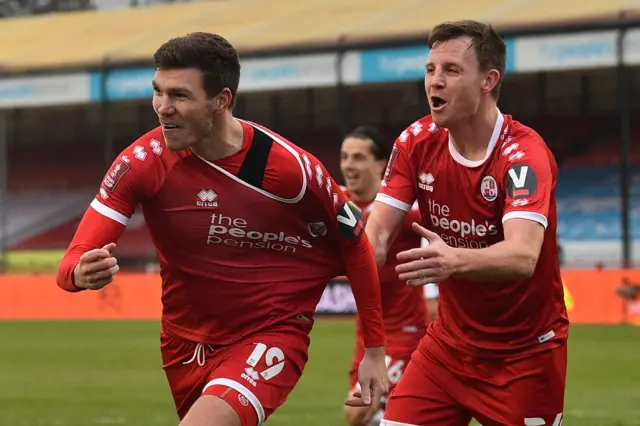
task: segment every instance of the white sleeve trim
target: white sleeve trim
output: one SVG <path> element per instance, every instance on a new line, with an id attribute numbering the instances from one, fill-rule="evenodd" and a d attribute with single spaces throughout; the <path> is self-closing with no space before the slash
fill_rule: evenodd
<path id="1" fill-rule="evenodd" d="M 386 194 L 378 193 L 375 200 L 384 203 L 401 210 L 408 212 L 411 208 L 411 204 L 404 202 Z"/>
<path id="2" fill-rule="evenodd" d="M 202 391 L 203 393 L 210 387 L 216 385 L 228 387 L 235 390 L 249 401 L 255 410 L 258 418 L 258 426 L 261 426 L 265 420 L 265 414 L 264 409 L 260 401 L 255 394 L 248 389 L 248 388 L 234 380 L 223 378 L 216 378 L 207 383 Z"/>
<path id="3" fill-rule="evenodd" d="M 94 199 L 90 205 L 93 209 L 104 216 L 109 218 L 126 226 L 129 220 L 128 217 L 105 205 L 96 199 Z"/>
<path id="4" fill-rule="evenodd" d="M 520 211 L 511 211 L 504 215 L 502 219 L 503 223 L 511 219 L 525 219 L 534 221 L 540 223 L 546 230 L 548 223 L 547 218 L 542 214 L 534 212 Z"/>

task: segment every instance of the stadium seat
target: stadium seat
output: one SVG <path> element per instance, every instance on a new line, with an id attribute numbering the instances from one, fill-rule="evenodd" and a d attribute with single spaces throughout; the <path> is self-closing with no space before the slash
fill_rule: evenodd
<path id="1" fill-rule="evenodd" d="M 406 1 L 392 2 L 381 1 L 375 2 L 364 0 L 326 0 L 321 2 L 313 1 L 297 2 L 298 6 L 293 10 L 287 12 L 285 16 L 280 15 L 277 19 L 265 24 L 261 30 L 244 36 L 239 41 L 240 45 L 249 48 L 259 48 L 271 45 L 282 46 L 290 45 L 292 40 L 303 43 L 316 42 L 331 42 L 336 43 L 343 35 L 348 34 L 356 27 L 361 26 L 368 28 L 370 32 L 376 28 L 379 21 L 389 14 L 399 10 Z"/>
<path id="2" fill-rule="evenodd" d="M 236 39 L 235 35 L 247 30 L 256 25 L 263 25 L 264 19 L 271 19 L 279 13 L 281 9 L 277 7 L 271 7 L 267 9 L 255 5 L 256 0 L 246 0 L 241 2 L 231 1 L 197 2 L 171 6 L 158 6 L 145 11 L 143 8 L 137 16 L 138 28 L 146 28 L 146 30 L 139 30 L 136 38 L 129 37 L 128 42 L 113 47 L 106 51 L 110 58 L 120 60 L 150 58 L 158 47 L 170 38 L 200 31 L 212 32 L 220 34 L 234 43 Z M 156 24 L 160 22 L 164 23 L 160 27 Z"/>
<path id="3" fill-rule="evenodd" d="M 6 212 L 7 217 L 5 238 L 7 244 L 12 245 L 46 231 L 66 221 L 84 211 L 95 194 L 95 191 L 52 192 L 46 191 L 32 191 L 24 193 L 9 195 Z"/>
<path id="4" fill-rule="evenodd" d="M 0 62 L 5 66 L 32 68 L 58 66 L 62 63 L 68 65 L 78 65 L 99 64 L 113 56 L 118 56 L 120 51 L 125 52 L 133 46 L 149 44 L 149 39 L 154 44 L 153 49 L 144 51 L 135 58 L 147 60 L 160 43 L 171 37 L 196 29 L 187 22 L 218 16 L 218 23 L 224 20 L 224 13 L 220 13 L 225 2 L 203 2 L 205 3 L 182 4 L 144 8 L 81 12 L 24 17 L 19 19 L 7 19 L 0 21 L 0 45 L 4 46 L 0 51 Z M 215 31 L 216 23 L 210 23 L 199 30 Z M 48 37 L 40 37 L 44 33 Z"/>
<path id="5" fill-rule="evenodd" d="M 81 211 L 77 211 L 72 217 L 56 225 L 54 223 L 49 227 L 36 234 L 29 237 L 20 239 L 10 246 L 11 250 L 58 250 L 66 248 L 73 237 L 84 211 L 85 205 Z M 127 227 L 118 242 L 118 257 L 141 258 L 152 258 L 155 254 L 155 250 L 148 229 L 140 212 L 136 212 L 129 222 Z"/>
<path id="6" fill-rule="evenodd" d="M 576 241 L 591 241 L 612 240 L 621 239 L 621 226 L 619 174 L 617 166 L 604 165 L 600 166 L 584 166 L 566 167 L 560 171 L 557 193 L 558 205 L 558 233 L 561 238 Z M 637 190 L 632 192 L 631 199 L 631 218 L 640 218 L 640 194 Z M 640 229 L 633 227 L 632 234 L 634 239 L 640 238 Z M 640 180 L 640 170 L 636 167 L 633 171 L 635 181 Z"/>
<path id="7" fill-rule="evenodd" d="M 450 0 L 445 7 L 423 1 L 407 0 L 373 2 L 366 0 L 301 0 L 293 2 L 288 0 L 271 0 L 266 8 L 261 0 L 225 0 L 196 2 L 140 8 L 54 14 L 4 19 L 0 21 L 0 63 L 2 67 L 27 69 L 57 67 L 62 64 L 79 66 L 94 65 L 117 60 L 148 61 L 156 48 L 169 38 L 195 31 L 217 32 L 228 38 L 241 52 L 272 47 L 285 47 L 300 43 L 337 43 L 342 39 L 355 40 L 414 34 L 425 34 L 437 23 L 464 17 L 487 21 L 504 26 L 538 22 L 560 22 L 580 17 L 611 16 L 628 5 L 628 1 L 571 0 L 560 2 L 553 0 L 540 0 L 533 2 L 523 2 L 516 0 Z"/>
<path id="8" fill-rule="evenodd" d="M 354 37 L 391 36 L 400 36 L 408 34 L 427 34 L 430 29 L 437 24 L 444 21 L 465 18 L 487 20 L 491 21 L 499 11 L 509 6 L 515 0 L 480 0 L 476 1 L 458 0 L 451 0 L 441 6 L 429 2 L 405 0 L 393 3 L 395 8 L 386 15 L 378 14 L 375 21 L 370 17 L 369 21 L 372 25 L 363 20 L 359 21 L 360 25 L 350 26 L 346 31 L 350 39 Z M 463 16 L 460 12 L 465 11 Z"/>
<path id="9" fill-rule="evenodd" d="M 605 15 L 615 15 L 618 10 L 629 8 L 630 2 L 625 0 L 613 0 L 609 1 L 593 0 L 569 0 L 565 1 L 549 0 L 538 0 L 534 2 L 524 2 L 512 1 L 513 6 L 506 8 L 503 13 L 491 19 L 498 24 L 502 23 L 512 25 L 541 22 L 556 21 L 567 21 L 579 18 L 591 17 Z"/>

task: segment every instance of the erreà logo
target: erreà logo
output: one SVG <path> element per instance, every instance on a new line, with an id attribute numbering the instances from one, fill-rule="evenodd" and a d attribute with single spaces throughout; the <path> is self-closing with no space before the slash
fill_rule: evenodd
<path id="1" fill-rule="evenodd" d="M 341 235 L 346 238 L 356 238 L 360 236 L 364 230 L 365 226 L 364 227 L 363 212 L 352 202 L 347 200 L 338 210 L 337 215 L 338 225 Z"/>

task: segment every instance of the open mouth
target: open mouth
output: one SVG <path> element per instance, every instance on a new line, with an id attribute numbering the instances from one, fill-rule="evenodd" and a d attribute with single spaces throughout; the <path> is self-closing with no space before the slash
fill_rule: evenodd
<path id="1" fill-rule="evenodd" d="M 344 175 L 344 185 L 345 185 L 347 189 L 354 189 L 360 185 L 361 183 L 359 176 L 350 175 L 346 175 L 345 177 Z"/>
<path id="2" fill-rule="evenodd" d="M 346 180 L 353 181 L 358 179 L 359 178 L 359 174 L 354 172 L 347 172 L 344 177 L 345 177 Z"/>
<path id="3" fill-rule="evenodd" d="M 172 124 L 166 124 L 164 123 L 162 124 L 163 130 L 175 130 L 179 128 L 179 126 Z"/>
<path id="4" fill-rule="evenodd" d="M 441 98 L 436 96 L 433 96 L 429 99 L 431 99 L 432 109 L 437 111 L 442 109 L 447 103 L 447 101 Z"/>

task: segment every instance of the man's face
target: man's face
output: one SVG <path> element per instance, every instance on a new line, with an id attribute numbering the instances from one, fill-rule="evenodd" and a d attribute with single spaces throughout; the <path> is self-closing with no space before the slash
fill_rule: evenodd
<path id="1" fill-rule="evenodd" d="M 487 89 L 495 86 L 489 77 L 495 77 L 495 72 L 480 72 L 478 58 L 470 37 L 465 36 L 436 44 L 431 51 L 426 64 L 425 87 L 434 123 L 442 127 L 449 127 L 458 123 L 462 123 L 477 111 L 483 95 L 489 93 Z"/>
<path id="2" fill-rule="evenodd" d="M 343 141 L 341 149 L 341 157 L 340 166 L 347 189 L 354 194 L 365 194 L 377 189 L 379 185 L 385 166 L 386 160 L 380 160 L 376 159 L 372 151 L 373 143 L 370 139 L 366 139 L 353 137 L 348 137 Z"/>
<path id="3" fill-rule="evenodd" d="M 157 70 L 152 83 L 154 88 L 153 107 L 162 125 L 163 134 L 168 148 L 175 151 L 185 149 L 194 145 L 209 135 L 221 110 L 220 106 L 226 101 L 230 101 L 230 92 L 226 89 L 214 98 L 209 98 L 204 89 L 202 72 L 195 68 Z"/>

